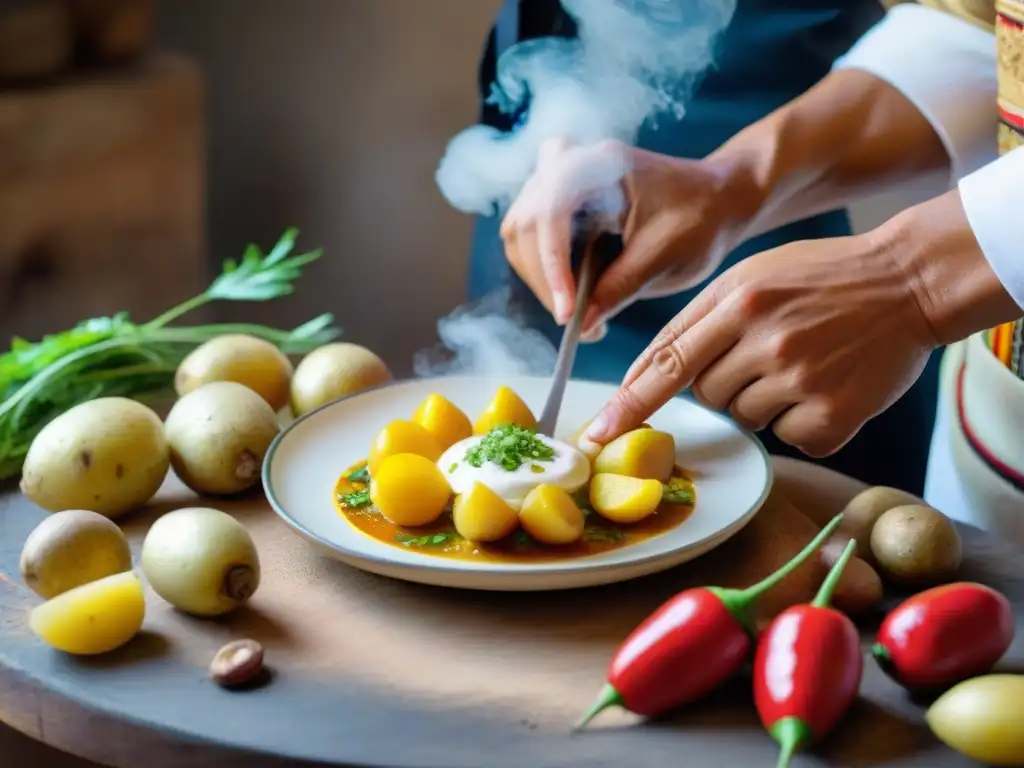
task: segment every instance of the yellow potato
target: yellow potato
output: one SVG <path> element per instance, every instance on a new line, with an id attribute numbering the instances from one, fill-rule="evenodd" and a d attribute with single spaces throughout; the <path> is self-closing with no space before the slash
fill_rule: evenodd
<path id="1" fill-rule="evenodd" d="M 519 515 L 520 524 L 528 534 L 541 543 L 552 545 L 565 545 L 579 540 L 582 536 L 584 528 L 584 515 L 569 494 L 560 487 L 549 484 L 540 484 L 525 497 Z"/>
<path id="2" fill-rule="evenodd" d="M 414 414 L 412 420 L 428 431 L 437 439 L 443 450 L 447 449 L 457 442 L 470 437 L 474 431 L 468 416 L 446 398 L 438 394 L 431 394 L 419 405 Z"/>
<path id="3" fill-rule="evenodd" d="M 275 413 L 288 404 L 293 371 L 292 362 L 275 345 L 263 339 L 243 334 L 226 334 L 209 340 L 192 351 L 181 363 L 176 372 L 174 384 L 177 395 L 181 397 L 208 383 L 218 381 L 229 381 L 241 384 L 253 390 L 269 404 Z"/>
<path id="4" fill-rule="evenodd" d="M 655 479 L 664 483 L 670 479 L 675 463 L 675 446 L 673 437 L 667 433 L 649 428 L 639 428 L 620 436 L 606 445 L 597 456 L 594 462 L 595 472 L 623 475 L 636 478 Z"/>
<path id="5" fill-rule="evenodd" d="M 109 652 L 127 643 L 138 633 L 142 626 L 145 614 L 144 592 L 138 578 L 131 570 L 76 587 L 36 607 L 30 614 L 30 628 L 41 640 L 55 649 L 77 655 L 94 655 Z"/>
<path id="6" fill-rule="evenodd" d="M 926 714 L 928 725 L 936 736 L 949 747 L 982 764 L 993 766 L 1024 766 L 1024 675 L 990 674 L 962 682 L 946 692 L 932 704 Z"/>
<path id="7" fill-rule="evenodd" d="M 621 524 L 630 524 L 635 523 L 649 516 L 655 512 L 662 500 L 663 486 L 659 480 L 645 479 L 607 473 L 593 475 L 589 491 L 590 502 L 596 512 L 610 521 Z"/>
<path id="8" fill-rule="evenodd" d="M 488 406 L 478 418 L 473 427 L 474 434 L 480 435 L 485 434 L 495 427 L 504 424 L 511 423 L 532 430 L 536 429 L 537 425 L 536 419 L 526 404 L 508 387 L 502 386 L 498 390 Z"/>
<path id="9" fill-rule="evenodd" d="M 390 456 L 382 461 L 376 472 L 371 473 L 370 497 L 372 502 L 388 520 L 397 525 L 412 527 L 427 525 L 438 519 L 448 505 L 451 495 L 451 490 L 445 477 L 434 461 L 417 454 L 403 453 Z"/>
<path id="10" fill-rule="evenodd" d="M 453 519 L 457 532 L 467 540 L 477 542 L 491 542 L 500 540 L 511 534 L 519 525 L 518 513 L 504 500 L 488 487 L 477 481 L 469 491 L 456 497 L 453 510 Z"/>
<path id="11" fill-rule="evenodd" d="M 349 342 L 337 342 L 318 347 L 303 358 L 295 369 L 291 384 L 290 400 L 292 413 L 297 417 L 309 412 L 333 400 L 385 384 L 392 379 L 392 374 L 383 360 L 367 348 Z"/>
<path id="12" fill-rule="evenodd" d="M 370 450 L 367 465 L 371 478 L 375 475 L 381 463 L 390 456 L 409 453 L 422 456 L 433 462 L 437 461 L 443 452 L 441 445 L 433 435 L 417 423 L 406 420 L 395 420 L 386 426 L 377 436 Z"/>

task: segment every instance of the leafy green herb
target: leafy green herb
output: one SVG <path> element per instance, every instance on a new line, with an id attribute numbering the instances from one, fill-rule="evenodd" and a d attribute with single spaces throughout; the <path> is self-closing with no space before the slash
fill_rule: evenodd
<path id="1" fill-rule="evenodd" d="M 124 313 L 87 320 L 64 332 L 45 337 L 36 344 L 15 337 L 9 350 L 0 357 L 0 480 L 19 475 L 30 442 L 49 421 L 74 406 L 99 397 L 121 396 L 146 401 L 173 394 L 173 379 L 177 366 L 194 347 L 226 333 L 244 333 L 268 340 L 287 354 L 305 353 L 341 335 L 330 314 L 324 314 L 290 331 L 253 324 L 236 323 L 189 326 L 169 325 L 187 313 L 214 301 L 264 301 L 291 294 L 303 267 L 321 257 L 320 249 L 291 256 L 298 231 L 290 228 L 266 256 L 256 244 L 247 247 L 240 262 L 225 261 L 222 274 L 203 292 L 146 323 L 136 324 Z"/>
<path id="2" fill-rule="evenodd" d="M 620 530 L 616 528 L 595 527 L 585 529 L 583 537 L 585 541 L 592 542 L 620 542 L 625 538 L 625 534 Z"/>
<path id="3" fill-rule="evenodd" d="M 545 472 L 545 468 L 537 464 L 532 464 L 530 469 L 533 473 L 537 474 Z"/>
<path id="4" fill-rule="evenodd" d="M 528 548 L 536 545 L 535 540 L 527 533 L 521 529 L 517 529 L 513 535 L 512 545 L 517 548 Z"/>
<path id="5" fill-rule="evenodd" d="M 350 482 L 355 483 L 366 483 L 370 482 L 370 477 L 368 467 L 364 465 L 364 466 L 348 475 L 346 479 Z"/>
<path id="6" fill-rule="evenodd" d="M 685 504 L 692 505 L 695 501 L 695 496 L 691 485 L 687 483 L 670 480 L 670 482 L 663 487 L 662 501 L 677 504 Z"/>
<path id="7" fill-rule="evenodd" d="M 430 534 L 418 537 L 405 534 L 400 534 L 395 537 L 395 541 L 408 547 L 418 547 L 422 548 L 435 547 L 455 541 L 459 538 L 458 534 L 453 532 L 441 532 L 434 534 Z"/>
<path id="8" fill-rule="evenodd" d="M 590 503 L 588 494 L 586 490 L 581 490 L 572 494 L 572 497 L 577 506 L 583 513 L 585 518 L 594 512 L 594 511 Z"/>
<path id="9" fill-rule="evenodd" d="M 371 502 L 369 490 L 362 490 L 358 491 L 339 494 L 338 497 L 341 504 L 348 508 L 356 509 L 362 507 L 368 506 Z"/>
<path id="10" fill-rule="evenodd" d="M 450 464 L 449 471 L 448 469 L 449 473 L 453 473 L 457 470 L 458 466 L 457 462 Z"/>
<path id="11" fill-rule="evenodd" d="M 472 448 L 466 452 L 466 460 L 471 466 L 479 468 L 488 462 L 494 463 L 508 471 L 514 471 L 528 461 L 538 462 L 551 461 L 555 455 L 554 449 L 539 439 L 535 431 L 512 424 L 503 424 L 493 428 Z"/>

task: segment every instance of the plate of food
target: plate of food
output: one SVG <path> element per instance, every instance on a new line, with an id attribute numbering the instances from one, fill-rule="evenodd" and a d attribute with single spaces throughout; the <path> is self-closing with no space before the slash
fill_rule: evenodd
<path id="1" fill-rule="evenodd" d="M 282 431 L 268 451 L 263 468 L 263 485 L 272 507 L 289 527 L 323 553 L 352 566 L 381 575 L 438 586 L 489 590 L 528 591 L 588 587 L 644 576 L 697 558 L 723 543 L 751 520 L 765 501 L 773 481 L 770 459 L 758 439 L 727 418 L 683 397 L 673 399 L 640 428 L 620 437 L 589 458 L 576 448 L 575 437 L 615 392 L 613 385 L 581 380 L 569 381 L 554 439 L 537 433 L 535 415 L 541 411 L 551 379 L 531 376 L 487 377 L 453 376 L 395 382 L 334 401 L 301 417 Z"/>

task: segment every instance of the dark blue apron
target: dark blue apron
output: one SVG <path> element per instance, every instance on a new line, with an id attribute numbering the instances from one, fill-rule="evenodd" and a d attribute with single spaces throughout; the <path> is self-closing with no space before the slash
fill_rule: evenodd
<path id="1" fill-rule="evenodd" d="M 832 64 L 882 13 L 878 0 L 739 0 L 736 13 L 720 44 L 716 65 L 704 78 L 680 122 L 659 115 L 657 127 L 644 126 L 637 141 L 641 147 L 679 157 L 701 158 L 736 133 L 807 90 L 827 74 Z M 891 485 L 921 494 L 937 401 L 938 354 L 934 356 L 922 378 L 896 405 L 868 424 L 848 446 L 820 463 L 874 484 Z M 616 382 L 662 327 L 700 290 L 694 289 L 674 296 L 636 303 L 612 320 L 604 341 L 579 347 L 574 372 L 577 377 Z M 510 284 L 515 302 L 531 324 L 557 344 L 562 331 L 505 262 L 498 233 L 499 217 L 477 217 L 473 239 L 469 281 L 471 300 Z M 481 99 L 487 96 L 494 78 L 496 53 L 523 39 L 552 35 L 573 36 L 575 25 L 556 0 L 508 0 L 500 13 L 480 67 Z M 792 241 L 850 235 L 847 212 L 839 210 L 791 224 L 745 243 L 727 258 L 720 272 L 749 255 Z M 502 114 L 489 105 L 481 104 L 481 121 L 507 131 L 516 117 Z M 759 435 L 771 453 L 807 458 L 765 430 Z"/>

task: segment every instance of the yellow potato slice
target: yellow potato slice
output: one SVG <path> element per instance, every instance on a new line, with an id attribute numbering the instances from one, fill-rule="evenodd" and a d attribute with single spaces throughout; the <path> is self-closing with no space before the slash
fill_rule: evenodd
<path id="1" fill-rule="evenodd" d="M 607 473 L 598 473 L 592 479 L 589 491 L 589 499 L 594 510 L 603 517 L 613 522 L 626 525 L 635 523 L 646 518 L 655 512 L 662 500 L 663 486 L 660 481 Z"/>
<path id="2" fill-rule="evenodd" d="M 576 504 L 568 492 L 557 486 L 549 484 L 540 484 L 526 495 L 519 513 L 519 521 L 526 532 L 539 542 L 551 545 L 564 545 L 578 541 L 582 536 L 585 522 L 583 513 Z"/>
<path id="3" fill-rule="evenodd" d="M 534 431 L 537 426 L 536 418 L 519 396 L 508 387 L 502 386 L 498 390 L 486 409 L 480 415 L 474 425 L 473 430 L 474 434 L 480 435 L 485 434 L 495 427 L 504 424 L 511 423 Z"/>
<path id="4" fill-rule="evenodd" d="M 444 451 L 437 439 L 421 425 L 409 420 L 394 420 L 378 433 L 370 450 L 367 467 L 372 478 L 383 461 L 390 456 L 407 453 L 416 454 L 436 462 Z"/>
<path id="5" fill-rule="evenodd" d="M 636 478 L 657 480 L 664 483 L 671 477 L 675 463 L 675 446 L 673 437 L 668 433 L 650 428 L 639 428 L 622 435 L 607 444 L 597 456 L 594 462 L 594 472 L 623 475 Z"/>
<path id="6" fill-rule="evenodd" d="M 96 655 L 115 650 L 130 641 L 141 629 L 145 614 L 145 601 L 141 582 L 133 571 L 127 571 L 76 587 L 53 598 L 33 609 L 29 621 L 32 631 L 46 644 L 58 650 L 74 655 Z"/>
<path id="7" fill-rule="evenodd" d="M 453 519 L 457 532 L 467 540 L 482 543 L 498 541 L 510 535 L 519 525 L 518 513 L 493 490 L 477 481 L 469 491 L 456 497 L 453 510 Z"/>
<path id="8" fill-rule="evenodd" d="M 417 454 L 404 453 L 390 456 L 381 462 L 376 472 L 371 474 L 370 495 L 371 501 L 390 522 L 401 526 L 416 527 L 430 524 L 439 518 L 447 506 L 451 496 L 451 489 L 445 477 L 434 461 Z"/>
<path id="9" fill-rule="evenodd" d="M 450 401 L 439 394 L 431 394 L 419 405 L 411 419 L 432 434 L 441 446 L 442 450 L 446 450 L 457 442 L 470 437 L 474 431 L 469 417 Z"/>

